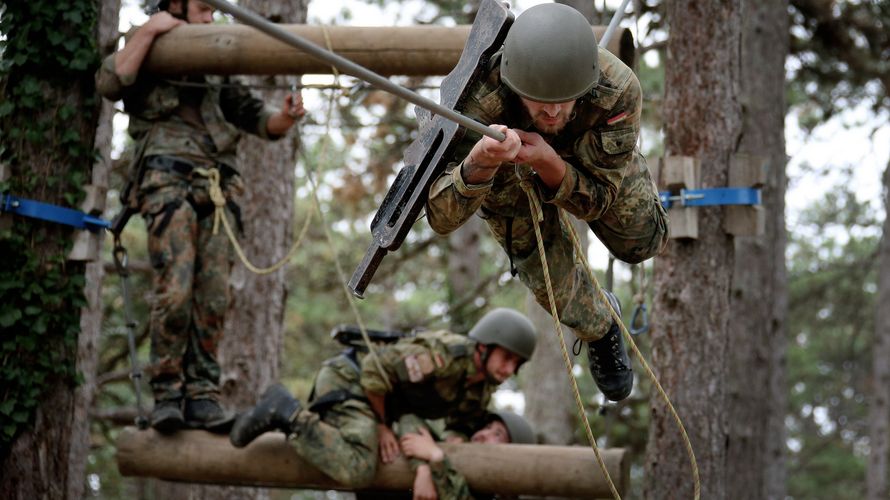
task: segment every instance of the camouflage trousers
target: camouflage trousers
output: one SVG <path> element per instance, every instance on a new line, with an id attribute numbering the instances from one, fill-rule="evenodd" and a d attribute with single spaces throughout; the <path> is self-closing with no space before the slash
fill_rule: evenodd
<path id="1" fill-rule="evenodd" d="M 301 410 L 293 422 L 290 444 L 302 458 L 339 483 L 354 488 L 360 488 L 370 483 L 376 474 L 378 447 L 377 422 L 373 411 L 366 401 L 358 399 L 348 399 L 332 405 L 321 414 L 305 409 Z M 313 392 L 320 396 L 337 391 L 345 391 L 358 395 L 363 394 L 359 379 L 359 369 L 342 355 L 327 361 L 317 375 Z"/>
<path id="2" fill-rule="evenodd" d="M 667 215 L 660 203 L 657 190 L 641 156 L 630 168 L 621 185 L 616 200 L 601 218 L 588 224 L 594 233 L 616 258 L 631 263 L 638 263 L 656 255 L 667 242 Z M 577 337 L 585 341 L 597 340 L 607 333 L 612 321 L 605 299 L 597 293 L 582 263 L 576 258 L 568 228 L 562 226 L 556 205 L 542 203 L 543 220 L 540 224 L 546 257 L 557 309 L 562 323 L 572 329 Z M 516 184 L 516 205 L 512 216 L 504 216 L 482 209 L 483 216 L 498 242 L 510 256 L 520 279 L 534 295 L 537 302 L 550 313 L 550 302 L 527 197 Z"/>
<path id="3" fill-rule="evenodd" d="M 216 351 L 223 334 L 224 318 L 229 302 L 228 282 L 232 261 L 231 246 L 223 229 L 213 234 L 212 205 L 194 205 L 187 201 L 189 187 L 186 181 L 169 173 L 149 171 L 142 185 L 150 188 L 141 191 L 141 212 L 146 221 L 149 255 L 153 271 L 154 298 L 150 312 L 151 360 L 154 366 L 150 381 L 156 401 L 185 397 L 193 399 L 217 397 L 220 372 Z"/>

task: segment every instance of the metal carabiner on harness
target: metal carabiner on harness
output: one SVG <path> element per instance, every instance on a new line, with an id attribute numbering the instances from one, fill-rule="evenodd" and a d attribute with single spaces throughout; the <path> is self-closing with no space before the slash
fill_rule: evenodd
<path id="1" fill-rule="evenodd" d="M 133 382 L 136 399 L 137 414 L 135 423 L 140 430 L 148 429 L 148 421 L 142 406 L 141 380 L 142 374 L 138 359 L 135 338 L 136 323 L 132 315 L 128 284 L 129 272 L 127 251 L 120 242 L 119 234 L 114 234 L 113 256 L 117 272 L 120 277 L 124 307 L 124 316 L 128 339 L 128 344 L 131 366 L 131 372 L 130 377 Z"/>
<path id="2" fill-rule="evenodd" d="M 635 305 L 633 312 L 631 322 L 630 320 L 628 331 L 634 336 L 642 334 L 647 332 L 649 328 L 649 321 L 646 303 L 642 302 Z M 636 325 L 641 322 L 640 326 Z"/>

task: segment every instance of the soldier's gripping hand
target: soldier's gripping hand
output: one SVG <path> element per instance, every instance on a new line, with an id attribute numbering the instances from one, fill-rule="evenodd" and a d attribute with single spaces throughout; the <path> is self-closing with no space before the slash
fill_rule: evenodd
<path id="1" fill-rule="evenodd" d="M 432 472 L 429 466 L 424 464 L 417 467 L 413 487 L 413 495 L 412 500 L 438 500 L 438 494 L 432 476 Z"/>
<path id="2" fill-rule="evenodd" d="M 521 163 L 525 163 L 531 166 L 545 185 L 552 189 L 557 189 L 564 178 L 566 170 L 565 163 L 552 147 L 538 133 L 515 130 L 521 141 L 521 146 L 514 161 Z"/>
<path id="3" fill-rule="evenodd" d="M 398 440 L 390 427 L 382 423 L 378 423 L 378 438 L 380 458 L 385 465 L 391 463 L 400 456 L 400 450 Z"/>
<path id="4" fill-rule="evenodd" d="M 425 427 L 420 427 L 417 433 L 407 433 L 400 439 L 401 448 L 407 457 L 415 457 L 430 462 L 441 462 L 444 457 L 444 452 L 436 444 L 430 433 Z"/>
<path id="5" fill-rule="evenodd" d="M 465 181 L 469 184 L 479 184 L 484 183 L 493 178 L 501 164 L 514 161 L 521 146 L 521 141 L 515 130 L 510 129 L 503 125 L 492 125 L 490 127 L 507 135 L 504 141 L 498 141 L 492 138 L 485 136 L 476 143 L 464 161 L 462 173 Z"/>
<path id="6" fill-rule="evenodd" d="M 152 15 L 149 19 L 138 31 L 144 31 L 154 37 L 167 32 L 180 25 L 187 24 L 184 20 L 175 17 L 166 11 L 161 11 Z"/>

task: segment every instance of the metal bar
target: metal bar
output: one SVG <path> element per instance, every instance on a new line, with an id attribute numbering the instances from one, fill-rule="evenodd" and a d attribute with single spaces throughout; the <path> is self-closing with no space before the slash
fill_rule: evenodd
<path id="1" fill-rule="evenodd" d="M 382 90 L 389 92 L 430 112 L 447 118 L 466 128 L 499 141 L 505 140 L 505 134 L 460 114 L 451 109 L 413 92 L 369 70 L 294 34 L 250 11 L 223 0 L 207 0 L 203 2 L 231 15 L 245 24 L 249 25 L 287 44 L 295 47 L 318 59 L 330 64 L 342 72 L 359 78 Z"/>
<path id="2" fill-rule="evenodd" d="M 605 32 L 599 42 L 600 47 L 606 47 L 614 34 L 623 16 L 625 10 L 630 0 L 624 0 L 620 6 L 615 12 Z"/>

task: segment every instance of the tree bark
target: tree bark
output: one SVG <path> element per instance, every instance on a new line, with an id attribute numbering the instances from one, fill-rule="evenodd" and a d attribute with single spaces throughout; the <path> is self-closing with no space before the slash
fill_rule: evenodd
<path id="1" fill-rule="evenodd" d="M 74 392 L 74 410 L 71 420 L 71 445 L 69 453 L 68 484 L 66 498 L 84 498 L 86 463 L 91 443 L 90 414 L 97 388 L 96 380 L 101 332 L 103 308 L 101 291 L 105 273 L 102 258 L 86 265 L 84 293 L 88 304 L 81 311 L 81 332 L 78 339 L 77 370 L 82 376 L 82 382 Z M 107 191 L 111 163 L 112 121 L 115 111 L 113 103 L 102 98 L 94 146 L 100 158 L 93 166 L 91 183 L 103 192 Z M 113 50 L 119 35 L 118 26 L 120 6 L 120 0 L 102 0 L 99 12 L 97 41 L 102 58 Z M 103 234 L 94 241 L 98 247 L 104 241 Z"/>
<path id="2" fill-rule="evenodd" d="M 787 276 L 785 264 L 786 233 L 784 223 L 785 167 L 784 119 L 785 107 L 784 94 L 785 60 L 788 50 L 788 0 L 761 1 L 747 0 L 742 3 L 740 97 L 743 108 L 743 129 L 738 148 L 740 153 L 754 155 L 766 162 L 768 179 L 762 191 L 765 220 L 764 235 L 756 237 L 736 237 L 735 242 L 735 267 L 732 279 L 729 332 L 727 395 L 727 466 L 725 470 L 726 491 L 735 492 L 736 498 L 784 499 L 785 469 L 784 465 L 786 392 L 784 375 L 787 305 Z"/>
<path id="3" fill-rule="evenodd" d="M 655 284 L 652 364 L 685 425 L 695 452 L 701 477 L 701 498 L 720 499 L 734 497 L 740 492 L 727 490 L 725 476 L 727 469 L 727 391 L 730 306 L 730 291 L 734 262 L 733 239 L 722 231 L 722 208 L 701 206 L 698 210 L 699 240 L 672 240 L 655 269 Z M 738 0 L 703 2 L 677 0 L 666 5 L 670 31 L 667 52 L 664 107 L 666 155 L 696 156 L 702 164 L 701 187 L 726 187 L 731 156 L 735 154 L 742 128 L 742 117 L 739 99 L 740 76 L 741 6 Z M 647 454 L 644 499 L 692 498 L 694 481 L 681 435 L 656 392 L 651 396 L 652 416 Z"/>
<path id="4" fill-rule="evenodd" d="M 21 82 L 25 76 L 35 76 L 42 102 L 39 113 L 20 106 L 3 118 L 0 127 L 30 123 L 53 123 L 53 128 L 41 132 L 40 142 L 27 137 L 11 140 L 5 134 L 3 147 L 17 160 L 5 166 L 14 178 L 26 176 L 31 180 L 15 195 L 56 205 L 71 206 L 65 198 L 66 192 L 76 193 L 67 177 L 77 171 L 89 178 L 91 160 L 71 152 L 77 147 L 88 149 L 94 144 L 99 108 L 89 101 L 96 98 L 91 75 L 88 71 L 65 68 L 59 71 L 69 79 L 66 86 L 60 85 L 59 73 L 36 76 L 33 67 L 13 65 L 0 81 L 1 90 L 10 82 Z M 40 390 L 39 403 L 26 429 L 0 455 L 0 497 L 11 499 L 48 499 L 67 498 L 72 482 L 82 481 L 83 477 L 72 477 L 82 464 L 71 464 L 72 454 L 80 451 L 80 444 L 74 442 L 85 429 L 74 430 L 71 423 L 75 413 L 75 392 L 68 376 L 48 376 L 36 388 Z M 63 225 L 16 217 L 12 224 L 25 226 L 30 239 L 28 254 L 40 261 L 39 269 L 31 271 L 42 276 L 21 275 L 24 280 L 32 279 L 36 282 L 47 273 L 59 273 L 58 283 L 66 282 L 84 275 L 84 265 L 78 262 L 56 263 L 58 256 L 64 256 L 76 231 Z M 56 363 L 75 363 L 78 356 L 77 338 L 71 345 L 61 342 L 62 334 L 57 331 L 45 331 L 42 337 L 30 329 L 11 332 L 11 337 L 29 335 L 46 344 L 45 353 L 52 353 Z M 7 35 L 11 38 L 27 36 L 38 46 L 37 38 L 45 39 L 48 32 L 73 33 L 72 41 L 82 44 L 86 41 L 72 23 L 59 19 L 60 25 L 14 30 Z M 62 107 L 76 111 L 62 123 L 57 114 Z M 78 139 L 76 145 L 62 141 L 62 134 L 71 134 Z M 46 312 L 55 309 L 48 298 L 44 305 Z M 48 294 L 56 290 L 47 290 L 36 293 Z M 84 456 L 76 456 L 75 460 L 84 461 Z M 71 304 L 59 304 L 60 309 Z"/>
<path id="5" fill-rule="evenodd" d="M 871 447 L 866 476 L 867 500 L 877 500 L 886 498 L 890 492 L 887 479 L 888 467 L 888 455 L 890 455 L 890 310 L 883 305 L 890 302 L 890 217 L 885 215 L 879 256 L 880 265 L 876 314 L 875 337 L 873 344 L 872 389 L 872 397 L 869 409 L 869 443 Z M 890 162 L 883 176 L 885 214 L 890 214 Z"/>

